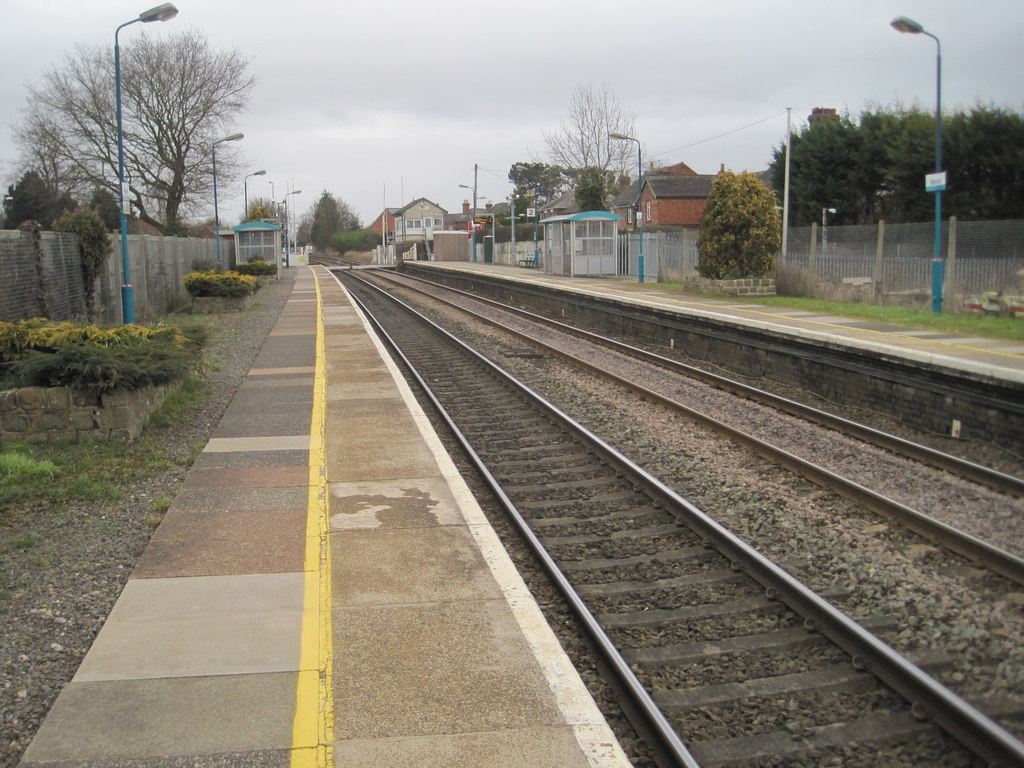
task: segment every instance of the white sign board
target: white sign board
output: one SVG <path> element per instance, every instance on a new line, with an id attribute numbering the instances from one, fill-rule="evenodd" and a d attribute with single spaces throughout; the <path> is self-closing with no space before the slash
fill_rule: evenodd
<path id="1" fill-rule="evenodd" d="M 926 191 L 931 192 L 941 191 L 946 189 L 946 172 L 944 171 L 928 174 L 925 176 L 925 183 Z"/>

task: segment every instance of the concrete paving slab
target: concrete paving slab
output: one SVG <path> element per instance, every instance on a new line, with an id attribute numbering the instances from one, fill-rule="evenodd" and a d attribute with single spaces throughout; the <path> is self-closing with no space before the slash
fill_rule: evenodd
<path id="1" fill-rule="evenodd" d="M 342 608 L 334 611 L 334 672 L 335 736 L 338 740 L 499 731 L 523 727 L 554 726 L 565 724 L 537 663 L 522 639 L 521 631 L 503 601 L 461 601 L 457 603 L 426 603 L 416 605 Z"/>
<path id="2" fill-rule="evenodd" d="M 384 480 L 392 478 L 421 477 L 436 471 L 436 462 L 417 432 L 400 400 L 374 400 L 375 414 L 366 414 L 365 401 L 350 401 L 345 405 L 346 410 L 354 404 L 360 404 L 353 409 L 364 416 L 346 414 L 344 418 L 333 421 L 325 443 L 331 481 L 344 482 L 358 480 Z"/>
<path id="3" fill-rule="evenodd" d="M 349 530 L 331 537 L 332 557 L 334 565 L 333 591 L 334 605 L 338 608 L 448 602 L 466 600 L 503 600 L 503 596 L 480 553 L 470 532 L 463 526 L 438 526 L 429 528 L 384 529 L 356 531 Z"/>
<path id="4" fill-rule="evenodd" d="M 213 469 L 217 468 L 246 467 L 256 468 L 267 467 L 290 467 L 297 466 L 308 467 L 308 438 L 304 447 L 300 449 L 284 450 L 271 449 L 267 450 L 236 451 L 226 450 L 206 450 L 201 452 L 193 465 L 193 469 L 199 467 Z"/>
<path id="5" fill-rule="evenodd" d="M 163 757 L 288 749 L 291 745 L 291 731 L 297 676 L 294 672 L 269 674 L 78 683 L 66 685 L 25 755 L 22 766 L 39 765 L 61 760 L 111 760 L 141 757 Z"/>
<path id="6" fill-rule="evenodd" d="M 205 514 L 181 513 L 172 506 L 133 570 L 133 578 L 148 578 L 294 572 L 302 570 L 304 564 L 306 508 L 258 511 L 213 511 Z"/>
<path id="7" fill-rule="evenodd" d="M 198 489 L 206 488 L 235 487 L 265 488 L 274 487 L 305 486 L 308 482 L 308 467 L 296 466 L 246 467 L 194 467 L 189 471 L 183 487 Z"/>
<path id="8" fill-rule="evenodd" d="M 315 370 L 315 366 L 290 366 L 292 367 L 252 368 L 248 373 L 247 378 L 270 375 L 281 376 L 285 375 L 296 376 L 314 375 Z"/>
<path id="9" fill-rule="evenodd" d="M 381 768 L 385 766 L 401 766 L 405 768 L 545 768 L 592 768 L 592 764 L 585 757 L 571 729 L 554 727 L 467 734 L 441 734 L 428 737 L 346 741 L 338 743 L 335 748 L 336 765 L 352 768 Z"/>
<path id="10" fill-rule="evenodd" d="M 309 386 L 300 387 L 239 388 L 231 407 L 225 412 L 218 426 L 217 435 L 222 438 L 288 435 L 304 431 L 308 433 L 311 421 L 312 394 Z"/>
<path id="11" fill-rule="evenodd" d="M 330 497 L 331 525 L 333 530 L 359 530 L 383 528 L 409 528 L 464 524 L 465 520 L 454 499 L 450 487 L 442 477 L 429 477 L 370 482 L 331 483 L 329 487 Z"/>
<path id="12" fill-rule="evenodd" d="M 79 682 L 243 674 L 293 671 L 298 669 L 304 580 L 302 573 L 129 580 L 115 606 L 72 681 Z"/>
<path id="13" fill-rule="evenodd" d="M 58 760 L 45 763 L 46 768 L 291 768 L 291 752 L 286 750 L 263 750 L 265 751 L 227 752 L 204 755 L 141 757 L 113 759 L 79 760 Z M 20 765 L 27 767 L 31 764 L 24 763 Z M 33 763 L 33 768 L 41 764 Z"/>
<path id="14" fill-rule="evenodd" d="M 173 508 L 179 512 L 198 512 L 209 515 L 233 511 L 250 512 L 284 510 L 300 508 L 305 509 L 308 502 L 308 486 L 286 486 L 263 488 L 240 487 L 229 484 L 229 478 L 225 477 L 220 487 L 183 487 L 175 497 Z"/>
<path id="15" fill-rule="evenodd" d="M 237 452 L 260 451 L 292 451 L 301 450 L 308 451 L 310 439 L 308 435 L 292 435 L 276 436 L 211 438 L 207 444 L 204 452 Z"/>

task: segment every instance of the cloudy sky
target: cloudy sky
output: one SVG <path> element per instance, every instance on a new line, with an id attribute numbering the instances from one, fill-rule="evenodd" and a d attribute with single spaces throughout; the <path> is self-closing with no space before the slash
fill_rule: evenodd
<path id="1" fill-rule="evenodd" d="M 665 163 L 685 162 L 700 173 L 764 169 L 785 132 L 787 106 L 797 127 L 814 107 L 835 107 L 855 115 L 867 106 L 900 103 L 934 110 L 936 45 L 928 37 L 899 34 L 888 25 L 896 15 L 910 16 L 942 40 L 944 108 L 986 104 L 1024 111 L 1024 2 L 1020 0 L 792 0 L 626 1 L 594 0 L 519 0 L 515 2 L 324 0 L 174 0 L 181 13 L 172 22 L 146 25 L 147 34 L 166 35 L 182 24 L 203 31 L 216 48 L 240 51 L 259 80 L 247 112 L 239 115 L 237 129 L 247 136 L 236 145 L 252 170 L 267 169 L 266 177 L 249 179 L 249 196 L 297 190 L 298 210 L 305 211 L 325 189 L 351 204 L 367 224 L 386 206 L 399 206 L 421 196 L 458 211 L 479 163 L 479 194 L 497 202 L 509 195 L 508 168 L 516 161 L 547 160 L 543 133 L 558 130 L 576 83 L 610 87 L 624 109 L 634 114 L 645 157 Z M 113 29 L 159 2 L 149 0 L 0 0 L 5 39 L 0 54 L 0 183 L 13 183 L 16 154 L 10 129 L 25 104 L 25 83 L 36 83 L 78 43 L 113 45 Z M 242 187 L 219 189 L 222 222 L 234 223 L 242 209 Z M 139 24 L 121 32 L 121 45 L 127 48 Z"/>

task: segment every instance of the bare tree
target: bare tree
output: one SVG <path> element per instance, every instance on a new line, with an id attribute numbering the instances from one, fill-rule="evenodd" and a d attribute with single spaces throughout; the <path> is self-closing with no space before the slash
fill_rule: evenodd
<path id="1" fill-rule="evenodd" d="M 577 83 L 574 88 L 568 117 L 563 119 L 558 130 L 544 135 L 551 161 L 576 173 L 585 168 L 594 167 L 612 171 L 615 176 L 626 174 L 636 164 L 630 160 L 635 154 L 635 145 L 608 137 L 611 132 L 631 136 L 635 135 L 635 115 L 623 110 L 609 86 L 605 84 L 596 89 L 592 84 Z"/>
<path id="2" fill-rule="evenodd" d="M 237 50 L 222 52 L 213 50 L 204 36 L 195 30 L 183 30 L 162 41 L 139 32 L 121 52 L 123 130 L 126 173 L 132 203 L 141 219 L 166 233 L 181 232 L 183 218 L 208 204 L 212 188 L 212 143 L 229 132 L 235 116 L 245 108 L 255 78 L 248 73 L 248 63 Z M 57 68 L 49 70 L 40 86 L 29 86 L 25 118 L 15 131 L 23 154 L 23 166 L 45 162 L 46 171 L 61 178 L 53 180 L 57 189 L 103 186 L 119 197 L 113 54 L 112 47 L 80 46 Z M 218 176 L 227 183 L 235 173 L 232 153 L 222 150 L 218 155 Z"/>

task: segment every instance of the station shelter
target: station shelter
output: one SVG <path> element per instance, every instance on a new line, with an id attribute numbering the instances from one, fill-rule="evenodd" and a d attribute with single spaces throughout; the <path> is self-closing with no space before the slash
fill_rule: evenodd
<path id="1" fill-rule="evenodd" d="M 603 211 L 588 211 L 579 213 L 567 214 L 541 219 L 540 224 L 544 226 L 546 255 L 545 273 L 564 276 L 615 276 L 617 272 L 617 222 L 624 218 L 616 214 Z"/>
<path id="2" fill-rule="evenodd" d="M 267 222 L 247 222 L 232 228 L 235 236 L 235 263 L 244 263 L 258 259 L 275 264 L 279 269 L 283 266 L 281 262 L 282 246 L 282 226 Z"/>

